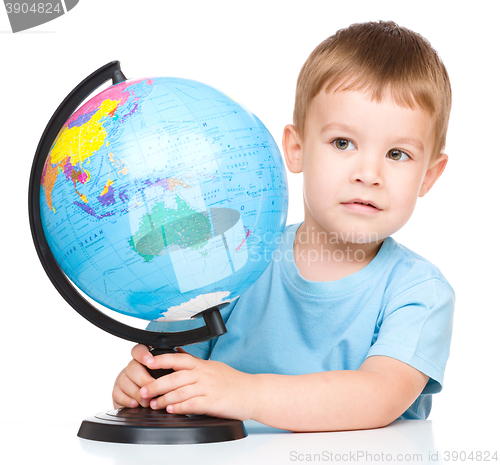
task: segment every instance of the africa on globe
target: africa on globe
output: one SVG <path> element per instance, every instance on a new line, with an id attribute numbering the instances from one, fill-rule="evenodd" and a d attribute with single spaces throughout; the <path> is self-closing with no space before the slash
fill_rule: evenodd
<path id="1" fill-rule="evenodd" d="M 150 321 L 170 321 L 187 319 L 210 307 L 233 300 L 243 293 L 265 270 L 277 245 L 286 221 L 287 205 L 286 175 L 279 150 L 271 135 L 258 118 L 218 90 L 199 82 L 178 78 L 146 78 L 121 82 L 110 87 L 86 102 L 65 123 L 53 144 L 45 162 L 40 189 L 40 208 L 42 224 L 50 249 L 61 269 L 76 286 L 95 301 L 117 312 Z"/>

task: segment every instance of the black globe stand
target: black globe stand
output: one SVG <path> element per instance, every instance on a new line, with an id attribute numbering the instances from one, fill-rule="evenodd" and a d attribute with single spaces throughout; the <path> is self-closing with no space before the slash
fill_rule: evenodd
<path id="1" fill-rule="evenodd" d="M 121 71 L 119 61 L 114 61 L 97 70 L 85 79 L 67 96 L 54 113 L 43 133 L 36 151 L 31 171 L 29 186 L 29 218 L 32 235 L 38 255 L 44 269 L 52 283 L 67 302 L 79 313 L 90 322 L 109 333 L 121 338 L 149 346 L 154 354 L 159 353 L 175 352 L 175 347 L 208 341 L 227 332 L 219 310 L 225 303 L 204 311 L 196 317 L 203 317 L 205 326 L 187 331 L 173 332 L 157 332 L 138 329 L 122 323 L 106 315 L 81 296 L 59 266 L 48 245 L 43 229 L 40 212 L 40 197 L 41 179 L 46 158 L 54 141 L 64 124 L 84 100 L 95 90 L 110 79 L 115 84 L 127 80 Z M 247 436 L 243 423 L 237 420 L 230 420 L 200 415 L 179 415 L 169 414 L 164 410 L 155 410 L 140 407 L 133 409 L 120 409 L 98 414 L 83 421 L 77 436 L 82 438 L 96 441 L 139 444 L 190 444 L 228 441 L 243 438 Z M 153 370 L 151 375 L 156 378 L 172 371 Z"/>
<path id="2" fill-rule="evenodd" d="M 124 408 L 100 413 L 83 421 L 77 435 L 84 439 L 107 442 L 142 444 L 189 444 L 219 442 L 241 439 L 247 436 L 245 428 L 241 421 L 218 418 L 204 415 L 180 415 L 167 413 L 165 409 L 155 410 L 149 408 L 140 407 L 136 408 Z M 218 307 L 213 307 L 201 313 L 207 326 L 215 334 L 221 331 L 219 335 L 226 332 Z M 153 356 L 177 352 L 174 347 L 168 346 L 167 335 L 176 335 L 183 334 L 187 337 L 198 330 L 191 330 L 180 333 L 160 333 L 161 348 L 150 347 L 150 351 Z M 175 371 L 170 369 L 160 369 L 152 370 L 146 368 L 153 378 L 157 379 Z M 202 336 L 200 342 L 208 338 Z"/>
<path id="3" fill-rule="evenodd" d="M 247 436 L 243 423 L 236 420 L 230 420 L 201 415 L 180 415 L 170 414 L 163 410 L 155 410 L 140 407 L 132 409 L 121 409 L 100 413 L 83 421 L 77 436 L 81 438 L 104 442 L 135 444 L 193 444 L 219 442 L 241 439 Z"/>

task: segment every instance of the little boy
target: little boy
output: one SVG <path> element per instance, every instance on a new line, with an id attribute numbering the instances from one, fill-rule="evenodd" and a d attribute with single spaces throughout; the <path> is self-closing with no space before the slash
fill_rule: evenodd
<path id="1" fill-rule="evenodd" d="M 451 103 L 451 90 L 446 69 L 427 41 L 417 34 L 390 22 L 353 24 L 324 41 L 311 53 L 298 78 L 293 124 L 284 128 L 283 147 L 286 164 L 292 173 L 303 172 L 304 222 L 287 227 L 271 264 L 249 290 L 221 311 L 229 333 L 213 341 L 188 347 L 189 352 L 153 357 L 145 346 L 139 345 L 132 350 L 133 359 L 117 378 L 113 392 L 114 408 L 145 406 L 179 414 L 203 414 L 245 420 L 251 418 L 274 427 L 295 431 L 328 431 L 382 427 L 397 419 L 427 419 L 431 405 L 431 395 L 441 390 L 451 337 L 454 292 L 438 268 L 389 237 L 409 220 L 418 197 L 424 197 L 442 173 L 449 159 L 443 152 Z M 173 368 L 176 372 L 154 381 L 144 367 Z"/>

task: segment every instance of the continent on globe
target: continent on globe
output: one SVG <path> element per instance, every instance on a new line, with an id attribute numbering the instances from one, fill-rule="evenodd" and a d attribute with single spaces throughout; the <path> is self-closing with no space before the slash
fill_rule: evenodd
<path id="1" fill-rule="evenodd" d="M 224 303 L 229 302 L 234 299 L 228 299 L 230 292 L 228 291 L 219 291 L 212 293 L 199 295 L 187 302 L 183 303 L 178 306 L 172 307 L 166 312 L 164 317 L 161 317 L 155 320 L 156 322 L 181 321 L 190 318 L 195 317 L 197 314 L 205 309 Z"/>
<path id="2" fill-rule="evenodd" d="M 180 197 L 176 196 L 177 209 L 166 208 L 163 201 L 153 205 L 151 212 L 144 214 L 139 229 L 129 240 L 131 247 L 147 261 L 165 252 L 166 247 L 170 245 L 176 245 L 181 248 L 191 247 L 193 249 L 199 249 L 205 246 L 211 236 L 210 222 L 206 214 L 200 213 L 193 209 Z"/>
<path id="3" fill-rule="evenodd" d="M 82 201 L 88 203 L 86 196 L 79 193 L 77 189 L 77 183 L 85 185 L 90 179 L 90 172 L 82 168 L 82 164 L 95 154 L 103 144 L 107 134 L 101 122 L 107 116 L 112 117 L 117 108 L 119 102 L 107 99 L 96 109 L 92 110 L 88 113 L 81 115 L 76 119 L 67 123 L 58 136 L 45 164 L 41 182 L 49 209 L 54 209 L 52 198 L 52 191 L 59 174 L 64 174 L 67 181 L 71 180 L 74 186 L 75 191 Z"/>

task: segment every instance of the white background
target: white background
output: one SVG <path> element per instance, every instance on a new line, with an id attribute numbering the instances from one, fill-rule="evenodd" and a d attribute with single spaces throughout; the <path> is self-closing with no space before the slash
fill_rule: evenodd
<path id="1" fill-rule="evenodd" d="M 218 88 L 253 111 L 266 124 L 280 146 L 283 126 L 291 122 L 296 79 L 301 66 L 316 45 L 339 29 L 355 22 L 388 19 L 421 33 L 437 49 L 449 71 L 453 89 L 453 107 L 446 150 L 451 159 L 443 176 L 424 199 L 420 199 L 413 217 L 394 238 L 436 264 L 450 281 L 457 295 L 453 342 L 443 392 L 435 396 L 431 419 L 442 443 L 460 445 L 464 449 L 493 449 L 499 430 L 498 378 L 499 330 L 498 274 L 499 194 L 499 37 L 495 2 L 383 1 L 198 1 L 82 0 L 70 13 L 27 32 L 11 34 L 6 13 L 0 5 L 0 93 L 1 169 L 0 173 L 1 329 L 1 377 L 2 421 L 25 421 L 25 412 L 29 410 L 29 421 L 75 421 L 111 407 L 111 389 L 116 374 L 128 361 L 132 343 L 120 340 L 92 326 L 66 304 L 48 280 L 38 260 L 30 235 L 27 202 L 29 172 L 37 143 L 51 115 L 67 94 L 86 76 L 111 60 L 120 60 L 126 77 L 177 76 L 198 80 Z M 302 221 L 301 175 L 289 175 L 290 197 L 289 223 Z"/>

